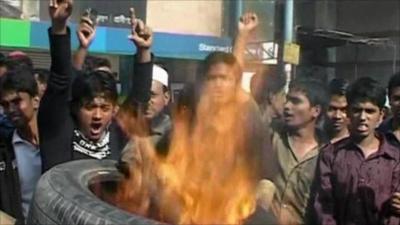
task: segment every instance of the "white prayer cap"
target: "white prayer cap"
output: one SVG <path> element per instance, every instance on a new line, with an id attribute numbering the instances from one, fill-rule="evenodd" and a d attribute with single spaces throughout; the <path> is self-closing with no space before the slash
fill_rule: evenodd
<path id="1" fill-rule="evenodd" d="M 152 79 L 153 81 L 157 81 L 164 85 L 164 86 L 168 87 L 168 78 L 169 76 L 166 70 L 157 65 L 153 65 L 153 75 Z"/>

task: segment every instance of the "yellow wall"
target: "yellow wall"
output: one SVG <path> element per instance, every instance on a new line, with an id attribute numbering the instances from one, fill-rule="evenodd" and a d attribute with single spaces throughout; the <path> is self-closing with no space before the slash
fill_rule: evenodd
<path id="1" fill-rule="evenodd" d="M 222 0 L 149 0 L 147 3 L 147 22 L 155 31 L 159 31 L 175 33 L 198 34 L 202 35 L 221 36 L 221 32 L 223 17 L 223 4 Z"/>

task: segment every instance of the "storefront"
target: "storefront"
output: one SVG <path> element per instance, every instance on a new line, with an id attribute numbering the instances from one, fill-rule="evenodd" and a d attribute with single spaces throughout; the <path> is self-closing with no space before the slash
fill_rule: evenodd
<path id="1" fill-rule="evenodd" d="M 274 1 L 225 1 L 221 0 L 209 1 L 128 1 L 116 0 L 112 1 L 90 0 L 81 1 L 77 0 L 74 4 L 74 11 L 70 21 L 70 25 L 72 32 L 72 48 L 77 49 L 78 41 L 74 33 L 78 21 L 83 11 L 90 7 L 97 11 L 98 25 L 95 39 L 90 48 L 90 54 L 98 55 L 110 59 L 114 70 L 119 73 L 124 94 L 129 87 L 128 78 L 132 71 L 132 55 L 136 52 L 134 47 L 127 37 L 130 33 L 129 26 L 129 8 L 134 6 L 137 17 L 143 18 L 155 31 L 154 45 L 152 50 L 157 57 L 156 61 L 161 64 L 169 70 L 173 87 L 180 87 L 184 82 L 194 81 L 202 59 L 212 51 L 222 51 L 231 52 L 232 40 L 236 31 L 238 15 L 245 11 L 255 11 L 260 16 L 260 28 L 254 43 L 267 42 L 273 40 L 274 32 Z M 19 1 L 7 1 L 0 8 L 3 12 L 5 7 L 8 13 L 2 13 L 0 20 L 0 51 L 7 52 L 16 49 L 22 49 L 28 53 L 38 67 L 48 67 L 50 62 L 48 51 L 48 43 L 47 30 L 49 26 L 48 7 L 48 1 L 33 1 L 21 0 Z"/>

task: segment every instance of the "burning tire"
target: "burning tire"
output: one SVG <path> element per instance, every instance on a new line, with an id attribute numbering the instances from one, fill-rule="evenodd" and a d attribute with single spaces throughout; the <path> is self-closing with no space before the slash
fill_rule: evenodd
<path id="1" fill-rule="evenodd" d="M 149 219 L 128 213 L 99 199 L 96 195 L 92 193 L 89 187 L 94 181 L 107 182 L 120 180 L 122 176 L 115 167 L 116 162 L 111 160 L 97 161 L 99 160 L 79 160 L 57 166 L 44 174 L 41 178 L 36 189 L 28 218 L 27 224 L 37 225 L 48 224 L 65 224 L 84 225 L 119 224 L 139 224 L 148 225 L 161 223 Z"/>

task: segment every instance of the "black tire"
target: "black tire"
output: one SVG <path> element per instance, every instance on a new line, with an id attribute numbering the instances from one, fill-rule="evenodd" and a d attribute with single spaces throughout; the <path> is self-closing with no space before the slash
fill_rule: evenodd
<path id="1" fill-rule="evenodd" d="M 45 173 L 40 179 L 33 198 L 30 212 L 28 217 L 27 224 L 32 225 L 48 225 L 52 224 L 65 225 L 113 225 L 134 224 L 141 225 L 160 224 L 159 222 L 135 215 L 131 214 L 101 200 L 88 189 L 89 182 L 100 175 L 105 179 L 122 179 L 115 166 L 116 162 L 111 160 L 97 161 L 99 160 L 79 160 L 57 166 Z"/>

